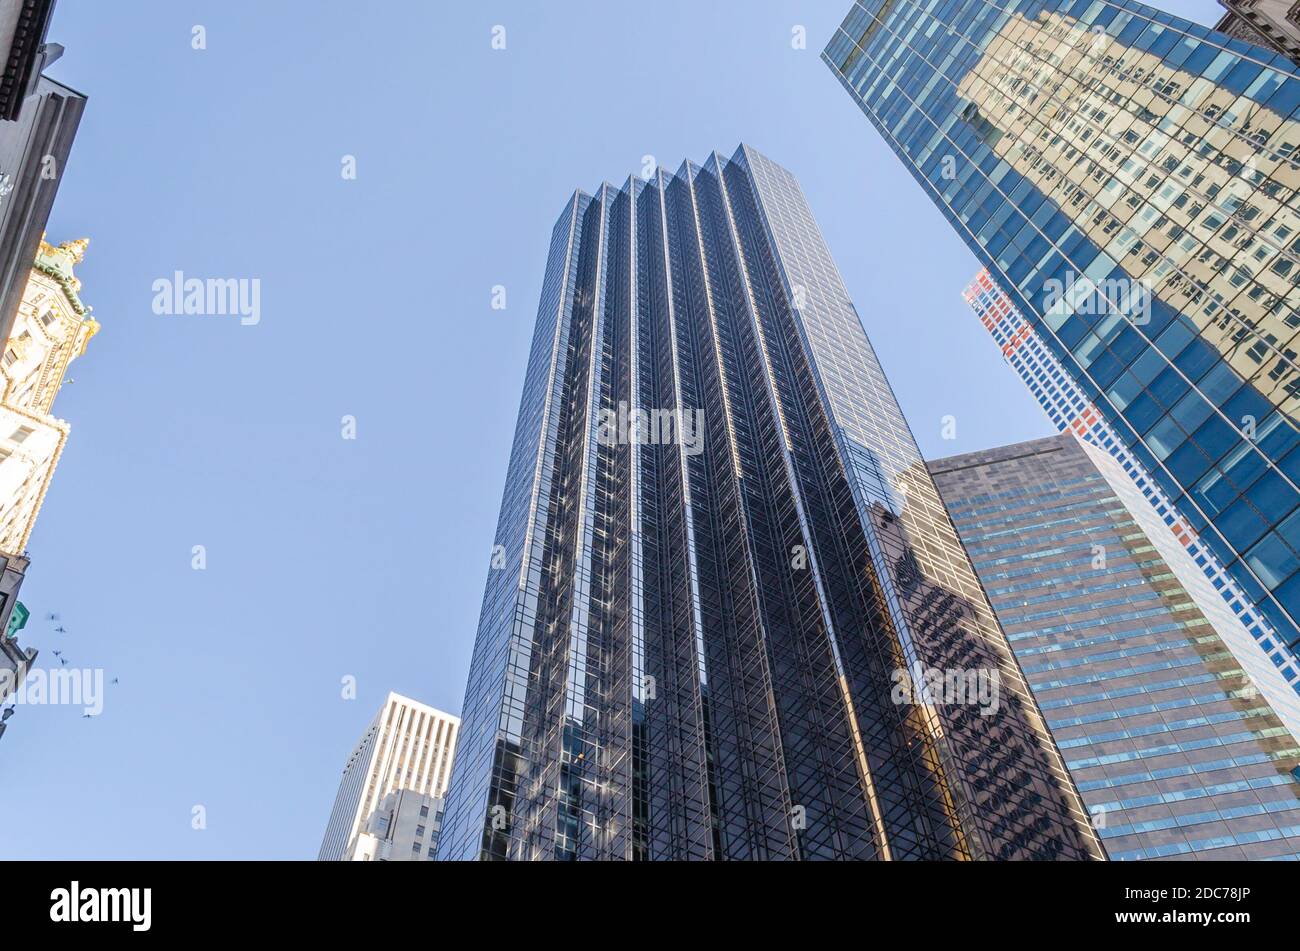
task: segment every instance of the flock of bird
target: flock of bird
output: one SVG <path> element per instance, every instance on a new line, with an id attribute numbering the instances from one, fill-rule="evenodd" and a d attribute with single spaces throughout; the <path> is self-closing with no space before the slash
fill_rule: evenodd
<path id="1" fill-rule="evenodd" d="M 66 634 L 67 630 L 61 623 L 60 614 L 51 612 L 46 615 L 46 620 L 55 624 L 53 632 L 57 634 Z M 9 719 L 15 712 L 16 706 L 12 704 L 0 711 L 0 725 Z M 61 650 L 52 650 L 53 656 L 57 658 L 61 666 L 66 666 L 70 663 Z M 82 715 L 81 719 L 94 719 L 93 715 L 88 713 Z M 113 685 L 119 685 L 119 678 L 115 677 L 109 682 Z"/>

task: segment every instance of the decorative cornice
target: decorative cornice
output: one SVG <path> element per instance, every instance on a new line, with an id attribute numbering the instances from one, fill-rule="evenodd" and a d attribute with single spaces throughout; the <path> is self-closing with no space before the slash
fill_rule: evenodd
<path id="1" fill-rule="evenodd" d="M 0 64 L 4 65 L 0 73 L 0 120 L 17 120 L 23 102 L 31 88 L 33 73 L 38 71 L 43 60 L 42 50 L 54 4 L 53 0 L 17 0 L 14 29 L 7 49 L 0 51 Z"/>
<path id="2" fill-rule="evenodd" d="M 82 284 L 73 272 L 73 266 L 83 261 L 89 242 L 88 237 L 66 242 L 56 247 L 42 239 L 33 267 L 37 271 L 50 277 L 58 283 L 76 313 L 84 318 L 91 310 L 80 300 L 79 293 Z"/>

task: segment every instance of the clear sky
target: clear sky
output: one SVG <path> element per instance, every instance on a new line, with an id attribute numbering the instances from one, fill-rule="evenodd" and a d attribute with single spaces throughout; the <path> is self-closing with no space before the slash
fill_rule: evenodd
<path id="1" fill-rule="evenodd" d="M 0 858 L 315 858 L 346 756 L 390 689 L 459 713 L 551 227 L 572 189 L 622 181 L 652 155 L 667 168 L 748 142 L 797 174 L 925 455 L 936 457 L 1049 434 L 1051 428 L 959 296 L 978 266 L 818 59 L 848 0 L 661 0 L 657 2 L 437 2 L 60 0 L 49 37 L 68 49 L 49 74 L 90 96 L 49 226 L 51 241 L 90 236 L 81 294 L 103 325 L 55 404 L 73 431 L 30 544 L 32 565 L 21 596 L 34 613 L 21 642 L 118 678 L 94 720 L 69 707 L 22 707 L 0 744 Z M 186 276 L 261 279 L 261 320 L 153 314 L 153 282 L 180 269 Z M 1219 15 L 1213 0 L 1161 0 L 1167 9 L 1207 24 Z M 940 438 L 945 414 L 957 416 L 957 439 Z M 343 677 L 357 677 L 357 700 L 341 699 Z M 491 49 L 493 25 L 506 26 L 506 50 Z M 207 569 L 191 568 L 193 546 L 206 546 Z M 194 25 L 206 27 L 206 50 L 190 48 Z M 496 284 L 508 291 L 505 311 L 490 308 Z M 341 438 L 343 416 L 356 417 L 357 439 Z M 807 49 L 792 49 L 794 26 L 806 27 Z M 191 829 L 194 806 L 205 807 L 207 829 Z M 356 180 L 341 177 L 345 155 L 356 156 Z"/>

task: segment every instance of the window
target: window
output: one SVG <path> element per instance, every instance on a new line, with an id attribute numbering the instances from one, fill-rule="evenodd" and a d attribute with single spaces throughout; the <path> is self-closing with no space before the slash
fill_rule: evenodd
<path id="1" fill-rule="evenodd" d="M 1259 576 L 1265 585 L 1271 589 L 1276 587 L 1289 577 L 1300 564 L 1287 546 L 1283 544 L 1275 533 L 1270 533 L 1247 554 L 1246 560 Z"/>
<path id="2" fill-rule="evenodd" d="M 26 426 L 21 426 L 10 436 L 12 442 L 21 443 L 35 431 L 31 428 Z"/>

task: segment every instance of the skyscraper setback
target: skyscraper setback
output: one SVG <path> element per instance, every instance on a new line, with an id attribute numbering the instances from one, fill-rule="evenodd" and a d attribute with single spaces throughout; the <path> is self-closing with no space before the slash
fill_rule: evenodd
<path id="1" fill-rule="evenodd" d="M 463 731 L 438 850 L 438 859 L 1101 858 L 1104 854 L 944 509 L 795 178 L 743 145 L 732 155 L 571 196 L 554 229 L 463 711 Z M 993 685 L 993 695 L 939 696 L 925 685 L 933 683 Z"/>
<path id="2" fill-rule="evenodd" d="M 1178 513 L 1277 632 L 1271 662 L 1289 668 L 1300 636 L 1300 393 L 1296 335 L 1300 327 L 1300 154 L 1300 78 L 1284 56 L 1127 0 L 954 0 L 868 0 L 854 5 L 823 53 L 826 63 L 1129 452 L 1153 476 Z"/>

